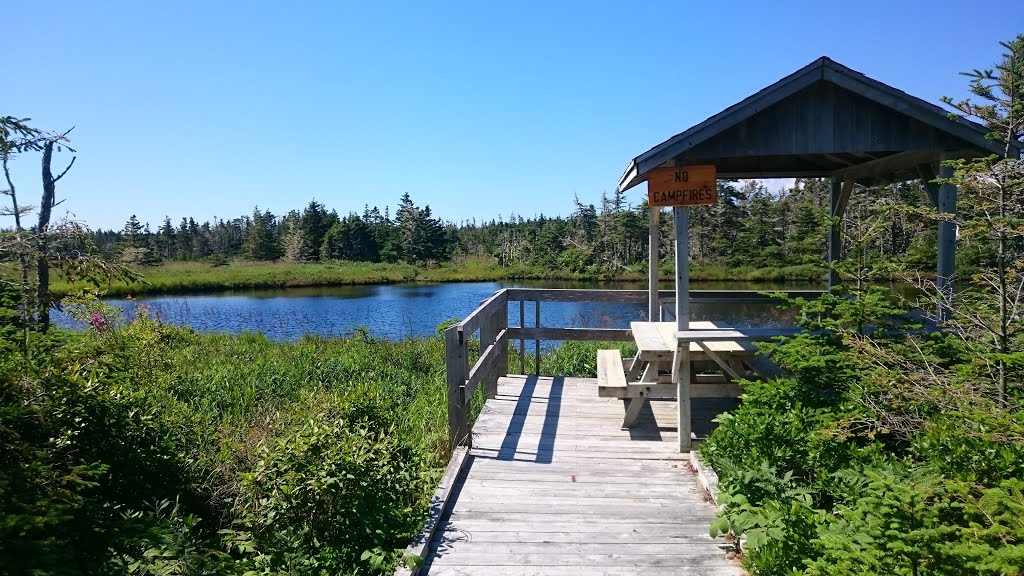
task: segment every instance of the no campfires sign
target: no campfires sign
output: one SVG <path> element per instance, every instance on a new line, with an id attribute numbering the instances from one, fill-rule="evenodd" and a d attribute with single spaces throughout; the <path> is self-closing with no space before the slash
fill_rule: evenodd
<path id="1" fill-rule="evenodd" d="M 712 205 L 717 202 L 716 166 L 712 165 L 694 165 L 690 166 L 655 168 L 648 173 L 649 206 L 681 206 Z"/>

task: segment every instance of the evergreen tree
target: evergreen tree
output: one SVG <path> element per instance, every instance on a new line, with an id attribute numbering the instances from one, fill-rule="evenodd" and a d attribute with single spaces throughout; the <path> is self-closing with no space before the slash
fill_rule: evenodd
<path id="1" fill-rule="evenodd" d="M 280 242 L 277 236 L 276 224 L 274 216 L 270 211 L 261 212 L 257 206 L 246 229 L 245 240 L 243 246 L 243 254 L 247 259 L 261 261 L 275 260 L 281 256 Z"/>
<path id="2" fill-rule="evenodd" d="M 164 221 L 159 231 L 159 244 L 161 252 L 161 257 L 165 260 L 172 260 L 176 258 L 177 254 L 176 231 L 169 217 L 165 216 Z"/>
<path id="3" fill-rule="evenodd" d="M 119 250 L 119 257 L 120 261 L 128 264 L 149 265 L 159 264 L 160 259 L 152 243 L 152 235 L 147 224 L 143 225 L 133 213 L 126 223 L 122 233 L 122 237 Z"/>
<path id="4" fill-rule="evenodd" d="M 401 198 L 396 212 L 395 223 L 397 230 L 397 238 L 399 243 L 398 252 L 402 260 L 412 263 L 417 262 L 420 250 L 421 234 L 420 216 L 419 211 L 412 201 L 407 191 Z"/>
<path id="5" fill-rule="evenodd" d="M 326 232 L 337 222 L 337 215 L 333 213 L 328 213 L 324 205 L 312 200 L 303 212 L 299 226 L 301 233 L 299 240 L 298 261 L 318 261 Z"/>
<path id="6" fill-rule="evenodd" d="M 984 394 L 996 400 L 1001 407 L 1011 407 L 1011 398 L 1017 398 L 1024 385 L 1024 315 L 1020 312 L 1024 298 L 1024 161 L 1017 157 L 1020 145 L 1024 139 L 1024 35 L 1018 35 L 1013 41 L 1000 43 L 1007 52 L 993 69 L 969 73 L 971 91 L 980 102 L 968 99 L 954 104 L 951 99 L 944 99 L 963 114 L 981 119 L 992 129 L 991 138 L 1004 144 L 1002 154 L 947 163 L 955 173 L 942 181 L 960 188 L 958 213 L 953 216 L 962 245 L 987 247 L 978 252 L 989 255 L 967 282 L 962 281 L 960 290 L 935 290 L 934 295 L 941 307 L 951 313 L 945 327 L 959 335 L 975 361 L 976 377 Z"/>
<path id="7" fill-rule="evenodd" d="M 321 251 L 321 260 L 340 260 L 373 262 L 379 259 L 378 247 L 370 226 L 356 214 L 351 214 L 330 228 L 325 237 Z"/>

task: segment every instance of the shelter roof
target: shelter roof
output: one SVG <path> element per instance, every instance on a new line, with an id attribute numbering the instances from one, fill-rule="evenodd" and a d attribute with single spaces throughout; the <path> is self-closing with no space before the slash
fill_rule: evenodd
<path id="1" fill-rule="evenodd" d="M 987 127 L 953 115 L 944 109 L 859 73 L 823 56 L 803 68 L 634 158 L 619 181 L 619 190 L 626 190 L 646 180 L 649 170 L 661 166 L 716 164 L 719 178 L 825 177 L 835 176 L 867 185 L 935 176 L 942 152 L 971 156 L 1003 153 L 1003 144 L 987 138 Z"/>

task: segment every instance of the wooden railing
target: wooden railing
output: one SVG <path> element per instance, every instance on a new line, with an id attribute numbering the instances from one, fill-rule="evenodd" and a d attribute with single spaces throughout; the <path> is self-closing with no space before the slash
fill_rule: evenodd
<path id="1" fill-rule="evenodd" d="M 478 386 L 484 382 L 489 399 L 497 392 L 497 378 L 508 374 L 508 305 L 507 288 L 497 292 L 486 300 L 463 321 L 446 329 L 444 333 L 446 360 L 446 379 L 448 390 L 448 421 L 450 450 L 459 445 L 471 445 L 469 426 L 470 399 Z M 469 362 L 469 344 L 472 337 L 479 330 L 479 357 L 470 368 Z"/>
<path id="2" fill-rule="evenodd" d="M 570 341 L 628 341 L 632 339 L 632 330 L 625 328 L 541 327 L 541 302 L 573 302 L 643 304 L 648 303 L 649 293 L 644 290 L 555 289 L 507 288 L 498 291 L 483 302 L 461 322 L 446 329 L 444 333 L 446 358 L 446 379 L 448 391 L 449 448 L 461 445 L 471 446 L 469 422 L 470 401 L 478 386 L 484 385 L 488 399 L 496 394 L 498 378 L 509 374 L 509 343 L 518 340 L 519 373 L 526 374 L 525 341 L 534 341 L 534 374 L 540 374 L 541 342 L 547 340 Z M 690 291 L 691 303 L 745 303 L 770 302 L 774 299 L 754 291 L 713 290 Z M 508 327 L 509 302 L 518 302 L 519 326 Z M 786 291 L 789 296 L 811 299 L 819 296 L 821 291 Z M 534 302 L 533 326 L 526 327 L 526 302 Z M 470 365 L 470 344 L 475 335 L 479 343 L 479 354 Z M 673 291 L 658 291 L 661 302 L 672 301 L 676 295 Z"/>

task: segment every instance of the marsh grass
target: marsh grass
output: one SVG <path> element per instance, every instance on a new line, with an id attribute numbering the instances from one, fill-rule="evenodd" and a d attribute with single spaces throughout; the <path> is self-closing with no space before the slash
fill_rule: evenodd
<path id="1" fill-rule="evenodd" d="M 618 281 L 643 281 L 646 277 L 646 265 L 613 271 L 594 269 L 579 273 L 524 265 L 499 266 L 490 258 L 470 258 L 460 262 L 421 266 L 399 263 L 332 262 L 312 263 L 234 261 L 226 264 L 205 262 L 171 262 L 159 266 L 138 268 L 146 282 L 113 283 L 99 287 L 101 291 L 110 296 L 153 294 L 177 294 L 256 289 L 383 284 L 414 282 L 467 282 L 513 280 Z M 764 269 L 695 264 L 691 269 L 691 279 L 695 281 L 779 281 L 783 280 L 820 281 L 825 269 L 817 264 Z M 71 283 L 59 278 L 52 283 L 54 293 L 60 295 L 94 287 L 81 283 Z M 672 276 L 672 262 L 662 262 L 662 275 L 667 278 Z"/>

